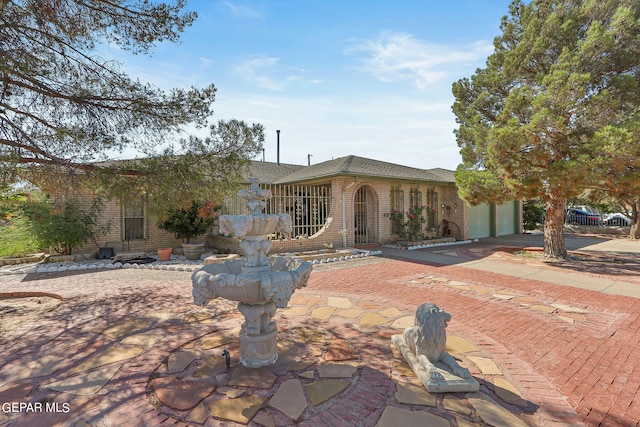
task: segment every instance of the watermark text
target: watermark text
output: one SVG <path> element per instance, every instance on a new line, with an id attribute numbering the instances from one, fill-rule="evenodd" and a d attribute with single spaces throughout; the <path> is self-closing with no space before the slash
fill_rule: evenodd
<path id="1" fill-rule="evenodd" d="M 3 402 L 1 406 L 1 411 L 4 413 L 32 413 L 36 412 L 49 413 L 68 413 L 70 410 L 70 405 L 66 402 Z"/>

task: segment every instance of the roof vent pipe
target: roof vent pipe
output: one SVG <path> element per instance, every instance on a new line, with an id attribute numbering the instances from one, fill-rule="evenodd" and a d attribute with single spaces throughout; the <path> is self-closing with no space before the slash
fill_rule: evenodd
<path id="1" fill-rule="evenodd" d="M 276 130 L 277 134 L 277 165 L 280 165 L 280 130 Z"/>

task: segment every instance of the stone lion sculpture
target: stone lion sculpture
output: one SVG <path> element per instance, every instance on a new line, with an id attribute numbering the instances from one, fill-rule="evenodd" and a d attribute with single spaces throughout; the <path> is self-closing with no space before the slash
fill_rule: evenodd
<path id="1" fill-rule="evenodd" d="M 428 372 L 431 381 L 441 381 L 445 379 L 434 364 L 440 361 L 450 368 L 453 374 L 462 378 L 472 378 L 469 370 L 459 365 L 457 361 L 446 351 L 446 330 L 447 324 L 451 319 L 451 315 L 438 307 L 436 304 L 428 302 L 423 304 L 417 309 L 414 322 L 414 326 L 406 328 L 403 335 L 404 341 L 409 350 L 417 359 L 419 364 Z"/>

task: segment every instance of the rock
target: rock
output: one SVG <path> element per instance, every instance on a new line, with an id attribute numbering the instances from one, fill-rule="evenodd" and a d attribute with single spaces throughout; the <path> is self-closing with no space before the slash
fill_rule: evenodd
<path id="1" fill-rule="evenodd" d="M 173 375 L 168 377 L 163 377 L 152 380 L 152 384 L 154 388 L 156 395 L 163 404 L 177 410 L 183 411 L 194 408 L 203 399 L 211 394 L 215 389 L 215 384 L 209 382 L 181 380 Z"/>

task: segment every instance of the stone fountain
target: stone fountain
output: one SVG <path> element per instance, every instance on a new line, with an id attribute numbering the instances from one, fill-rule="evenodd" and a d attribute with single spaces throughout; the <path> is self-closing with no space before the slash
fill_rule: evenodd
<path id="1" fill-rule="evenodd" d="M 238 302 L 238 310 L 246 317 L 240 332 L 240 361 L 244 367 L 257 368 L 274 364 L 278 358 L 276 337 L 278 328 L 272 319 L 277 308 L 286 308 L 294 290 L 306 286 L 312 269 L 311 263 L 297 259 L 267 255 L 273 243 L 266 236 L 275 232 L 291 233 L 292 229 L 292 220 L 289 214 L 262 214 L 267 199 L 272 197 L 271 191 L 260 189 L 256 180 L 252 180 L 251 189 L 239 191 L 238 196 L 245 200 L 250 215 L 222 215 L 219 221 L 221 233 L 238 238 L 246 257 L 221 263 L 206 265 L 192 275 L 194 304 L 205 307 L 214 298 L 221 297 Z"/>

